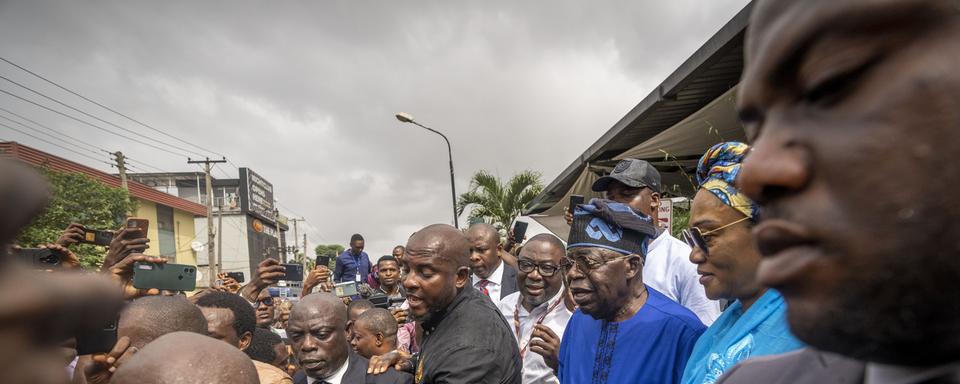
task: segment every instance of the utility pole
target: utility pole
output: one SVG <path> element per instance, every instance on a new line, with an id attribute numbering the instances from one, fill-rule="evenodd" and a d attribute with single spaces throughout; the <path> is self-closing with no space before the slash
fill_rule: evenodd
<path id="1" fill-rule="evenodd" d="M 298 229 L 297 222 L 304 221 L 306 220 L 303 218 L 291 218 L 287 220 L 293 223 L 294 239 L 294 246 L 296 249 L 297 242 L 299 237 L 298 233 Z"/>
<path id="2" fill-rule="evenodd" d="M 308 257 L 307 252 L 307 236 L 305 232 L 303 235 L 303 262 L 305 270 L 307 270 L 307 261 Z"/>
<path id="3" fill-rule="evenodd" d="M 201 160 L 194 161 L 188 158 L 188 164 L 204 164 L 206 191 L 207 221 L 208 231 L 208 253 L 209 275 L 209 286 L 212 287 L 215 285 L 218 272 L 217 260 L 215 260 L 215 245 L 214 247 L 215 234 L 213 228 L 213 209 L 212 200 L 213 196 L 211 174 L 211 164 L 220 163 L 226 163 L 226 159 L 218 160 L 212 160 L 208 158 Z"/>
<path id="4" fill-rule="evenodd" d="M 222 227 L 223 205 L 223 199 L 218 200 L 218 210 L 217 215 L 218 217 L 217 232 L 216 236 L 217 240 L 217 245 L 216 252 L 217 257 L 216 261 L 217 271 L 219 271 L 222 267 Z"/>
<path id="5" fill-rule="evenodd" d="M 286 263 L 286 259 L 284 250 L 282 246 L 281 235 L 282 237 L 282 231 L 281 231 L 279 218 L 280 216 L 279 211 L 275 206 L 274 213 L 274 219 L 276 228 L 277 236 L 277 241 L 278 259 L 280 259 L 282 263 Z"/>
<path id="6" fill-rule="evenodd" d="M 127 178 L 126 173 L 125 157 L 121 151 L 118 151 L 113 153 L 116 164 L 118 170 L 121 183 L 121 189 L 128 190 Z"/>

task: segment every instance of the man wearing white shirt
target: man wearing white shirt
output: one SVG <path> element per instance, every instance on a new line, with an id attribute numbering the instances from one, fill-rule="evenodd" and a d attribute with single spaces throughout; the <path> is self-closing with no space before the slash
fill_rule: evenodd
<path id="1" fill-rule="evenodd" d="M 355 383 L 408 384 L 414 380 L 411 375 L 398 372 L 391 368 L 379 375 L 367 375 L 368 360 L 351 351 L 346 328 L 347 318 L 347 310 L 340 299 L 330 293 L 315 293 L 306 296 L 292 308 L 287 330 L 292 347 L 302 368 L 294 377 L 294 382 L 298 384 L 346 384 Z"/>
<path id="2" fill-rule="evenodd" d="M 564 290 L 562 273 L 559 268 L 560 262 L 565 253 L 565 247 L 557 237 L 550 234 L 540 234 L 529 240 L 523 248 L 518 258 L 519 271 L 516 279 L 519 291 L 504 297 L 497 306 L 510 325 L 517 340 L 523 365 L 522 383 L 560 383 L 554 372 L 559 356 L 560 339 L 572 314 L 564 302 Z"/>
<path id="3" fill-rule="evenodd" d="M 696 265 L 689 261 L 691 248 L 682 241 L 673 237 L 668 231 L 663 231 L 649 244 L 642 275 L 644 283 L 695 313 L 700 320 L 709 327 L 721 313 L 719 302 L 707 298 L 696 271 Z M 657 220 L 660 203 L 660 189 L 661 185 L 659 172 L 647 161 L 633 159 L 624 159 L 617 164 L 611 174 L 600 178 L 591 186 L 594 192 L 605 192 L 606 199 L 626 204 L 636 210 Z M 568 213 L 566 217 L 568 224 L 572 222 L 572 214 Z"/>
<path id="4" fill-rule="evenodd" d="M 471 281 L 474 287 L 490 298 L 495 306 L 505 297 L 517 291 L 517 270 L 502 261 L 500 254 L 503 248 L 500 242 L 500 234 L 492 225 L 484 223 L 471 225 L 466 234 L 471 247 L 470 264 L 472 275 Z"/>

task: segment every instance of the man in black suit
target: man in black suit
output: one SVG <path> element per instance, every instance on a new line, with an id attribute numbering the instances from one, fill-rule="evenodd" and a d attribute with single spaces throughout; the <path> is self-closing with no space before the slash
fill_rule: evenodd
<path id="1" fill-rule="evenodd" d="M 495 306 L 506 296 L 518 291 L 516 269 L 503 261 L 500 255 L 503 250 L 503 246 L 500 242 L 500 234 L 491 224 L 479 223 L 471 226 L 466 233 L 467 238 L 470 244 L 470 267 L 472 275 L 472 285 L 491 299 Z"/>
<path id="2" fill-rule="evenodd" d="M 753 146 L 737 176 L 741 190 L 762 205 L 761 221 L 752 231 L 762 258 L 757 274 L 758 281 L 781 292 L 787 303 L 787 317 L 793 334 L 812 348 L 791 353 L 747 361 L 727 372 L 720 383 L 960 383 L 960 296 L 955 291 L 960 275 L 960 207 L 955 194 L 960 185 L 960 169 L 955 158 L 960 151 L 960 8 L 957 0 L 775 0 L 756 3 L 745 42 L 746 66 L 738 91 L 738 112 Z"/>
<path id="3" fill-rule="evenodd" d="M 314 293 L 306 296 L 292 308 L 288 325 L 287 333 L 295 354 L 303 369 L 294 376 L 294 382 L 298 384 L 342 384 L 365 383 L 385 384 L 412 383 L 412 375 L 391 370 L 379 375 L 367 375 L 368 360 L 354 353 L 350 348 L 347 331 L 347 310 L 340 299 L 330 293 Z"/>

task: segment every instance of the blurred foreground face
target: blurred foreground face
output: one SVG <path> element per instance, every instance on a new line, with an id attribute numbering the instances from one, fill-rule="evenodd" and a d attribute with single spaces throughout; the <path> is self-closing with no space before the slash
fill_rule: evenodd
<path id="1" fill-rule="evenodd" d="M 960 164 L 954 158 L 960 151 L 960 20 L 956 1 L 934 0 L 870 1 L 765 1 L 755 8 L 746 43 L 747 63 L 739 92 L 738 110 L 753 146 L 739 176 L 740 187 L 763 206 L 763 221 L 753 230 L 763 259 L 758 271 L 759 282 L 778 289 L 788 301 L 788 317 L 794 334 L 801 340 L 822 349 L 876 362 L 913 365 L 931 365 L 960 359 L 960 295 L 954 294 L 960 273 L 960 204 L 954 194 L 960 184 Z"/>

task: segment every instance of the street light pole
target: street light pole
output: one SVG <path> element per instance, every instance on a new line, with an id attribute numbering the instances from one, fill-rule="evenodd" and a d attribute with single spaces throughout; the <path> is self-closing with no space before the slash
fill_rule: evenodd
<path id="1" fill-rule="evenodd" d="M 405 113 L 397 113 L 396 118 L 401 122 L 413 124 L 439 135 L 444 139 L 448 149 L 448 154 L 450 175 L 451 191 L 453 214 L 453 219 L 454 227 L 459 228 L 458 218 L 456 211 L 456 200 L 455 181 L 454 168 L 452 158 L 452 150 L 450 142 L 444 134 L 438 131 L 423 125 L 416 121 L 409 115 Z"/>

